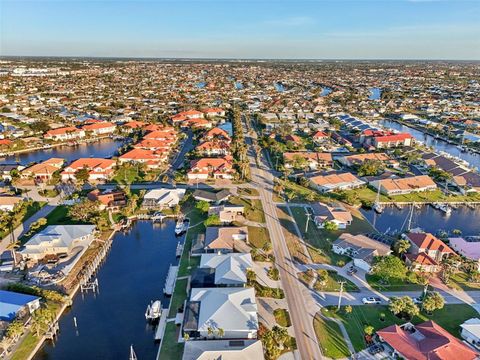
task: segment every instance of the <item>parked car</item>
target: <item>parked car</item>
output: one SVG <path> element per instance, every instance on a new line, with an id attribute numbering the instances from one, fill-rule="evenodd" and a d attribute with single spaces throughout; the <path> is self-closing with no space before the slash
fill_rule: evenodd
<path id="1" fill-rule="evenodd" d="M 368 352 L 372 355 L 378 354 L 379 353 L 383 351 L 384 351 L 383 345 L 379 344 L 374 344 L 376 345 L 373 345 L 368 348 Z"/>
<path id="2" fill-rule="evenodd" d="M 377 297 L 368 297 L 366 298 L 362 298 L 362 303 L 365 304 L 381 304 L 381 299 Z"/>
<path id="3" fill-rule="evenodd" d="M 347 274 L 351 276 L 357 272 L 359 270 L 356 267 L 352 266 L 351 266 L 347 272 Z"/>

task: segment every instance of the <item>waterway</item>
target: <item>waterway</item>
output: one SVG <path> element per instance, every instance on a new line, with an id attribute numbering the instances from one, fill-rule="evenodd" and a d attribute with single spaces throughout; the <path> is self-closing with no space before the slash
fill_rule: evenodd
<path id="1" fill-rule="evenodd" d="M 239 81 L 236 81 L 234 84 L 235 89 L 238 90 L 242 90 L 244 89 L 244 85 Z"/>
<path id="2" fill-rule="evenodd" d="M 279 92 L 283 92 L 285 91 L 285 87 L 281 82 L 278 82 L 274 83 L 274 85 L 275 89 Z"/>
<path id="3" fill-rule="evenodd" d="M 323 96 L 321 97 L 325 96 L 330 95 L 328 94 L 332 93 L 332 89 L 328 87 L 324 87 L 323 89 L 322 87 L 322 93 L 321 91 L 320 96 Z"/>
<path id="4" fill-rule="evenodd" d="M 436 139 L 432 136 L 424 133 L 423 132 L 391 120 L 380 120 L 379 122 L 382 126 L 402 132 L 406 132 L 411 134 L 415 139 L 421 141 L 426 145 L 432 147 L 437 151 L 442 151 L 466 161 L 472 166 L 480 170 L 480 155 L 475 153 L 463 152 L 454 145 L 440 139 Z"/>
<path id="5" fill-rule="evenodd" d="M 77 294 L 70 310 L 62 316 L 59 323 L 60 333 L 55 343 L 47 343 L 37 354 L 34 360 L 60 359 L 79 360 L 90 359 L 115 360 L 128 358 L 130 345 L 132 345 L 139 359 L 155 359 L 158 349 L 158 343 L 154 343 L 154 327 L 147 324 L 144 315 L 147 306 L 151 300 L 160 299 L 165 309 L 170 300 L 163 295 L 163 288 L 170 264 L 177 264 L 175 253 L 178 240 L 174 235 L 175 221 L 167 220 L 161 225 L 146 221 L 136 222 L 128 233 L 117 233 L 114 237 L 112 247 L 105 262 L 98 271 L 99 293 Z M 77 320 L 78 330 L 74 325 L 74 316 Z"/>
<path id="6" fill-rule="evenodd" d="M 381 96 L 381 92 L 382 92 L 380 88 L 372 88 L 371 87 L 370 92 L 369 100 L 380 100 Z"/>
<path id="7" fill-rule="evenodd" d="M 480 235 L 480 223 L 478 220 L 480 217 L 480 206 L 473 209 L 466 206 L 461 206 L 457 209 L 453 209 L 451 214 L 448 215 L 428 205 L 418 209 L 414 207 L 412 218 L 411 228 L 420 228 L 425 231 L 437 234 L 444 231 L 450 233 L 455 229 L 461 230 L 463 235 Z M 374 226 L 379 232 L 393 234 L 406 230 L 411 209 L 411 207 L 403 207 L 401 210 L 394 206 L 386 206 L 381 214 L 378 214 L 372 210 L 360 209 L 364 215 Z"/>
<path id="8" fill-rule="evenodd" d="M 121 140 L 104 139 L 99 141 L 90 143 L 84 143 L 74 146 L 61 146 L 49 149 L 44 149 L 21 153 L 1 158 L 0 159 L 0 164 L 4 164 L 19 163 L 23 165 L 27 165 L 33 162 L 40 162 L 53 157 L 65 159 L 68 163 L 79 158 L 86 157 L 92 157 L 109 158 L 117 154 L 118 149 L 124 144 Z"/>

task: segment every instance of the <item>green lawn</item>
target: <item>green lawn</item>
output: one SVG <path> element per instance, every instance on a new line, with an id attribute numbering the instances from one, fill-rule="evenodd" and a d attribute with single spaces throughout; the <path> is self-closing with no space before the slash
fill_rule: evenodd
<path id="1" fill-rule="evenodd" d="M 252 245 L 257 248 L 262 249 L 265 244 L 271 242 L 270 236 L 268 231 L 269 230 L 263 227 L 249 226 L 248 227 L 248 235 L 249 243 Z"/>
<path id="2" fill-rule="evenodd" d="M 328 276 L 325 284 L 321 284 L 318 280 L 315 284 L 314 287 L 316 290 L 328 292 L 336 292 L 340 291 L 340 285 L 339 281 L 347 281 L 344 285 L 344 291 L 351 292 L 355 292 L 359 291 L 358 287 L 352 282 L 344 277 L 340 275 L 335 271 L 328 271 Z"/>
<path id="3" fill-rule="evenodd" d="M 183 304 L 187 297 L 187 279 L 181 279 L 176 281 L 174 292 L 171 299 L 170 309 L 169 313 L 169 317 L 175 317 L 176 314 L 178 310 Z"/>
<path id="4" fill-rule="evenodd" d="M 289 314 L 287 310 L 279 308 L 280 309 L 275 309 L 273 312 L 277 324 L 283 327 L 287 327 L 291 326 L 291 322 Z"/>
<path id="5" fill-rule="evenodd" d="M 313 262 L 318 263 L 336 264 L 340 261 L 346 262 L 351 261 L 349 257 L 336 254 L 331 250 L 332 242 L 338 238 L 338 236 L 344 232 L 348 232 L 354 234 L 359 234 L 373 231 L 372 227 L 357 210 L 352 212 L 353 220 L 351 225 L 345 230 L 329 231 L 322 229 L 318 229 L 312 221 L 309 222 L 308 231 L 306 234 L 305 232 L 307 217 L 304 209 L 300 207 L 291 207 L 292 214 L 302 234 L 302 235 L 309 244 L 309 251 L 312 258 Z"/>
<path id="6" fill-rule="evenodd" d="M 61 205 L 56 207 L 53 211 L 48 214 L 46 218 L 47 220 L 47 225 L 54 225 L 61 224 L 59 225 L 70 224 L 77 224 L 81 223 L 77 221 L 72 219 L 68 216 L 68 211 L 69 207 L 64 205 Z"/>
<path id="7" fill-rule="evenodd" d="M 352 306 L 352 314 L 347 314 L 342 310 L 336 314 L 323 307 L 322 312 L 326 316 L 339 318 L 343 323 L 347 331 L 356 351 L 359 351 L 365 348 L 363 333 L 364 326 L 369 325 L 373 326 L 375 330 L 378 330 L 394 324 L 402 324 L 406 321 L 394 316 L 385 305 L 367 305 L 363 306 Z M 416 324 L 432 319 L 454 336 L 459 337 L 459 325 L 469 318 L 478 317 L 478 313 L 470 306 L 465 304 L 453 304 L 447 305 L 441 310 L 435 311 L 431 316 L 421 313 L 410 321 Z M 385 316 L 384 321 L 379 320 L 382 312 Z"/>
<path id="8" fill-rule="evenodd" d="M 366 277 L 367 282 L 371 285 L 374 289 L 382 291 L 420 291 L 424 290 L 424 286 L 419 284 L 410 283 L 405 279 L 398 279 L 394 278 L 390 279 L 388 283 L 383 283 L 379 277 L 375 275 L 371 274 L 367 274 Z"/>
<path id="9" fill-rule="evenodd" d="M 178 343 L 177 327 L 174 322 L 168 322 L 166 325 L 165 332 L 160 353 L 158 359 L 165 359 L 178 360 L 182 359 L 184 347 L 184 343 Z"/>
<path id="10" fill-rule="evenodd" d="M 261 223 L 265 223 L 265 217 L 263 208 L 261 202 L 261 200 L 257 199 L 243 199 L 239 197 L 232 197 L 229 201 L 233 204 L 240 205 L 244 205 L 245 218 L 250 221 Z"/>
<path id="11" fill-rule="evenodd" d="M 340 328 L 338 324 L 331 320 L 326 320 L 317 314 L 313 321 L 314 329 L 318 340 L 321 346 L 322 353 L 327 357 L 333 359 L 346 358 L 351 355 L 345 340 L 341 332 Z"/>
<path id="12" fill-rule="evenodd" d="M 39 340 L 38 338 L 31 333 L 28 333 L 25 337 L 22 342 L 12 355 L 11 360 L 23 360 L 28 358 L 32 351 L 33 351 Z"/>
<path id="13" fill-rule="evenodd" d="M 238 188 L 237 192 L 238 196 L 259 196 L 259 194 L 258 190 L 250 188 Z"/>
<path id="14" fill-rule="evenodd" d="M 450 282 L 449 286 L 456 288 L 462 289 L 467 291 L 471 291 L 480 290 L 480 282 L 474 282 L 470 281 L 468 276 L 465 272 L 460 272 L 453 274 L 450 278 Z"/>

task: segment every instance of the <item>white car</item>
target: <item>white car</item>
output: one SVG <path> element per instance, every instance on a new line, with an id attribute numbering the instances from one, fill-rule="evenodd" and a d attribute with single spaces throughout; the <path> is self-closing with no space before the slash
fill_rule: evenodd
<path id="1" fill-rule="evenodd" d="M 377 297 L 368 297 L 366 298 L 362 298 L 362 303 L 365 304 L 381 304 L 381 299 Z"/>
<path id="2" fill-rule="evenodd" d="M 422 303 L 422 299 L 419 297 L 412 297 L 412 300 L 414 304 L 418 304 L 417 305 Z"/>

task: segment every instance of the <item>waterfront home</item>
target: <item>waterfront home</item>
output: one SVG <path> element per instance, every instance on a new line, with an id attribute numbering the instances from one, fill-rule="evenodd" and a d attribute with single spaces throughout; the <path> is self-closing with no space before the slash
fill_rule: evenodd
<path id="1" fill-rule="evenodd" d="M 442 360 L 460 359 L 463 360 L 473 360 L 478 358 L 478 352 L 463 343 L 432 320 L 415 325 L 408 322 L 402 325 L 392 325 L 377 331 L 377 334 L 380 340 L 393 350 L 393 358 L 398 357 L 406 359 L 425 360 L 435 359 Z"/>
<path id="2" fill-rule="evenodd" d="M 406 262 L 412 269 L 427 272 L 437 272 L 441 269 L 440 262 L 447 256 L 453 255 L 454 251 L 442 241 L 430 233 L 415 233 L 411 232 L 403 236 L 410 242 L 411 245 L 406 256 Z"/>
<path id="3" fill-rule="evenodd" d="M 246 359 L 251 360 L 264 360 L 262 341 L 258 340 L 237 340 L 233 341 L 229 340 L 197 340 L 195 341 L 186 341 L 185 344 L 182 360 L 204 360 L 211 359 L 234 360 Z"/>
<path id="4" fill-rule="evenodd" d="M 8 195 L 1 195 L 0 198 L 0 211 L 13 211 L 16 206 L 20 203 L 25 200 L 24 198 L 20 196 Z"/>
<path id="5" fill-rule="evenodd" d="M 215 127 L 206 132 L 206 133 L 203 137 L 204 139 L 209 140 L 217 139 L 218 140 L 222 140 L 226 142 L 230 143 L 231 139 L 231 138 L 228 133 L 224 129 L 217 127 Z"/>
<path id="6" fill-rule="evenodd" d="M 313 212 L 313 220 L 318 229 L 323 229 L 326 222 L 334 223 L 340 229 L 345 229 L 352 223 L 353 219 L 350 211 L 341 206 L 332 206 L 320 203 L 315 203 L 310 206 Z"/>
<path id="7" fill-rule="evenodd" d="M 399 162 L 395 160 L 391 159 L 391 157 L 384 153 L 365 153 L 361 154 L 357 154 L 341 156 L 337 158 L 338 162 L 345 166 L 350 167 L 359 166 L 367 160 L 380 162 L 384 165 L 395 168 L 399 166 Z"/>
<path id="8" fill-rule="evenodd" d="M 22 170 L 20 174 L 22 178 L 34 179 L 35 181 L 42 182 L 51 180 L 54 174 L 60 170 L 64 164 L 65 160 L 60 158 L 51 158 L 49 159 L 37 164 L 35 164 Z"/>
<path id="9" fill-rule="evenodd" d="M 304 169 L 308 167 L 310 170 L 314 170 L 333 166 L 333 161 L 331 153 L 308 152 L 288 152 L 283 154 L 284 163 L 286 168 Z"/>
<path id="10" fill-rule="evenodd" d="M 160 188 L 158 189 L 153 189 L 148 191 L 144 196 L 142 207 L 150 209 L 157 209 L 174 208 L 182 200 L 185 195 L 186 189 L 178 188 L 172 188 L 174 189 L 166 188 Z"/>
<path id="11" fill-rule="evenodd" d="M 191 339 L 201 338 L 208 339 L 219 337 L 226 339 L 254 339 L 257 337 L 258 325 L 257 306 L 255 296 L 255 290 L 252 288 L 193 288 L 185 308 L 183 324 L 183 332 L 189 334 Z M 220 337 L 217 333 L 219 329 L 223 329 L 223 333 Z"/>
<path id="12" fill-rule="evenodd" d="M 86 134 L 91 133 L 95 136 L 99 136 L 113 134 L 116 128 L 116 125 L 110 122 L 94 122 L 94 123 L 86 125 L 85 124 L 82 128 Z"/>
<path id="13" fill-rule="evenodd" d="M 459 254 L 467 258 L 478 262 L 478 271 L 480 271 L 480 236 L 467 236 L 463 237 L 454 237 L 448 238 L 450 247 Z"/>
<path id="14" fill-rule="evenodd" d="M 76 180 L 76 174 L 79 170 L 83 169 L 87 169 L 89 173 L 88 181 L 98 181 L 107 180 L 111 178 L 114 173 L 114 168 L 117 163 L 113 160 L 101 158 L 81 158 L 76 160 L 66 167 L 61 173 L 61 177 L 62 181 L 72 180 Z"/>
<path id="15" fill-rule="evenodd" d="M 161 163 L 167 159 L 168 155 L 166 152 L 158 151 L 147 150 L 139 148 L 135 148 L 120 156 L 118 160 L 120 164 L 131 163 L 144 164 L 150 169 L 155 169 L 159 167 Z"/>
<path id="16" fill-rule="evenodd" d="M 372 181 L 369 184 L 376 189 L 380 188 L 380 193 L 387 195 L 400 195 L 409 194 L 415 192 L 419 192 L 432 191 L 437 189 L 436 183 L 427 175 L 420 175 L 418 176 L 414 176 L 403 178 L 394 178 L 384 179 Z"/>
<path id="17" fill-rule="evenodd" d="M 12 172 L 18 172 L 22 171 L 26 167 L 19 164 L 0 164 L 0 178 L 5 181 L 11 181 L 12 179 Z"/>
<path id="18" fill-rule="evenodd" d="M 192 275 L 190 286 L 193 288 L 220 287 L 242 287 L 246 285 L 247 281 L 247 270 L 252 269 L 253 267 L 253 262 L 250 253 L 230 253 L 226 254 L 202 254 L 201 257 L 199 266 Z"/>
<path id="19" fill-rule="evenodd" d="M 193 160 L 191 163 L 191 170 L 187 174 L 188 180 L 205 180 L 209 178 L 218 179 L 232 179 L 234 174 L 233 165 L 233 158 L 230 156 L 226 156 L 221 158 L 204 158 L 197 160 Z"/>
<path id="20" fill-rule="evenodd" d="M 236 221 L 239 216 L 244 214 L 244 205 L 236 205 L 228 204 L 226 205 L 211 206 L 208 211 L 208 215 L 216 215 L 219 217 L 219 221 L 223 224 L 228 224 Z"/>
<path id="21" fill-rule="evenodd" d="M 86 136 L 84 129 L 79 129 L 75 127 L 63 127 L 61 128 L 53 129 L 48 131 L 44 134 L 44 138 L 49 140 L 60 141 L 75 140 L 83 138 Z"/>
<path id="22" fill-rule="evenodd" d="M 473 192 L 480 192 L 480 175 L 478 172 L 468 171 L 458 175 L 454 175 L 450 181 L 454 185 L 459 189 L 462 194 L 467 194 Z"/>
<path id="23" fill-rule="evenodd" d="M 361 133 L 360 138 L 360 142 L 366 147 L 372 146 L 377 149 L 381 149 L 397 147 L 404 146 L 411 146 L 414 139 L 412 135 L 408 133 L 396 133 L 388 131 L 384 131 L 368 129 Z"/>
<path id="24" fill-rule="evenodd" d="M 182 122 L 180 126 L 183 128 L 202 129 L 208 129 L 212 128 L 213 124 L 209 121 L 205 119 L 201 118 L 194 118 L 192 119 L 186 119 L 186 120 Z"/>
<path id="25" fill-rule="evenodd" d="M 349 172 L 338 172 L 334 171 L 320 175 L 316 175 L 309 178 L 311 185 L 315 188 L 324 193 L 339 190 L 347 190 L 357 188 L 362 186 L 366 183 Z"/>
<path id="26" fill-rule="evenodd" d="M 133 145 L 134 148 L 138 148 L 157 152 L 159 154 L 164 154 L 164 156 L 168 155 L 173 145 L 174 141 L 166 140 L 147 139 L 143 139 L 143 140 Z"/>
<path id="27" fill-rule="evenodd" d="M 87 198 L 92 201 L 97 201 L 100 203 L 99 208 L 101 211 L 106 209 L 112 211 L 118 211 L 127 204 L 127 199 L 125 194 L 122 190 L 118 190 L 108 189 L 103 191 L 96 189 L 91 191 L 91 192 L 87 194 Z"/>
<path id="28" fill-rule="evenodd" d="M 460 334 L 463 339 L 478 350 L 480 350 L 480 318 L 470 318 L 460 325 L 461 330 Z"/>
<path id="29" fill-rule="evenodd" d="M 23 249 L 19 251 L 22 255 L 24 259 L 38 261 L 49 255 L 58 256 L 69 256 L 76 247 L 88 247 L 95 238 L 95 225 L 50 225 L 36 234 L 25 244 Z"/>
<path id="30" fill-rule="evenodd" d="M 172 117 L 171 116 L 171 120 L 174 125 L 181 124 L 185 121 L 191 119 L 199 119 L 204 117 L 204 115 L 202 112 L 195 110 L 190 110 L 188 111 L 184 111 L 177 114 Z"/>
<path id="31" fill-rule="evenodd" d="M 147 139 L 165 141 L 171 143 L 175 142 L 177 138 L 177 133 L 175 129 L 170 127 L 168 128 L 163 128 L 149 132 L 148 134 L 144 136 L 144 139 Z"/>
<path id="32" fill-rule="evenodd" d="M 207 227 L 204 240 L 203 247 L 204 251 L 208 253 L 227 253 L 234 252 L 236 248 L 236 243 L 241 242 L 248 243 L 248 227 Z"/>
<path id="33" fill-rule="evenodd" d="M 40 306 L 40 297 L 26 294 L 8 291 L 4 290 L 0 290 L 0 320 L 10 322 L 17 318 L 21 318 L 29 315 L 34 313 Z"/>
<path id="34" fill-rule="evenodd" d="M 378 241 L 372 239 L 364 235 L 354 235 L 347 233 L 343 233 L 332 243 L 332 250 L 337 254 L 346 255 L 352 258 L 355 266 L 367 272 L 370 272 L 373 264 L 374 256 L 385 256 L 391 253 L 391 250 L 389 246 Z"/>
<path id="35" fill-rule="evenodd" d="M 223 189 L 219 191 L 215 192 L 197 189 L 193 192 L 193 196 L 195 200 L 202 201 L 206 201 L 218 205 L 228 200 L 232 195 L 232 193 L 227 189 Z"/>

